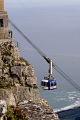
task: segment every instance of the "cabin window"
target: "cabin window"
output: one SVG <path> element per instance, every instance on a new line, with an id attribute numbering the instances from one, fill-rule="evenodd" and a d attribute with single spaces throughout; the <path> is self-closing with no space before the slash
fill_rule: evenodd
<path id="1" fill-rule="evenodd" d="M 46 84 L 47 83 L 43 82 L 43 86 L 46 86 Z"/>
<path id="2" fill-rule="evenodd" d="M 54 84 L 55 83 L 51 82 L 51 86 L 54 86 Z"/>
<path id="3" fill-rule="evenodd" d="M 45 84 L 46 88 L 48 86 L 46 81 Z"/>
<path id="4" fill-rule="evenodd" d="M 51 82 L 51 86 L 56 86 L 56 82 Z"/>
<path id="5" fill-rule="evenodd" d="M 43 86 L 47 86 L 47 83 L 42 81 L 41 84 Z"/>
<path id="6" fill-rule="evenodd" d="M 5 26 L 3 24 L 3 19 L 0 19 L 0 27 L 1 27 Z"/>
<path id="7" fill-rule="evenodd" d="M 54 82 L 55 87 L 56 86 L 56 82 Z"/>

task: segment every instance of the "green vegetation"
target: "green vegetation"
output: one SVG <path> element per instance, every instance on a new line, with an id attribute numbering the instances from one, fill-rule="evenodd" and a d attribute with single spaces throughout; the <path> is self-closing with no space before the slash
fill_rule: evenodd
<path id="1" fill-rule="evenodd" d="M 2 54 L 7 56 L 9 55 L 10 57 L 12 54 L 11 50 L 8 50 L 6 51 Z"/>
<path id="2" fill-rule="evenodd" d="M 8 106 L 7 115 L 7 119 L 10 120 L 14 120 L 13 109 L 15 108 L 11 106 L 9 108 Z"/>
<path id="3" fill-rule="evenodd" d="M 15 59 L 15 57 L 12 61 L 12 65 L 15 61 L 20 62 L 25 62 L 28 67 L 30 65 L 29 62 L 22 57 L 18 58 L 20 59 Z"/>
<path id="4" fill-rule="evenodd" d="M 3 70 L 8 66 L 5 64 L 3 64 L 2 69 Z"/>
<path id="5" fill-rule="evenodd" d="M 0 77 L 0 89 L 3 88 L 3 89 L 10 88 L 12 85 L 12 81 L 7 81 L 6 83 L 4 79 Z"/>
<path id="6" fill-rule="evenodd" d="M 30 65 L 29 62 L 22 57 L 20 57 L 20 62 L 25 62 L 28 67 Z"/>
<path id="7" fill-rule="evenodd" d="M 8 108 L 7 115 L 7 119 L 10 120 L 26 120 L 26 114 L 24 110 L 20 108 L 14 108 L 13 106 L 9 106 Z"/>
<path id="8" fill-rule="evenodd" d="M 34 89 L 38 89 L 38 87 L 35 83 L 33 86 Z"/>
<path id="9" fill-rule="evenodd" d="M 30 77 L 30 74 L 28 73 L 26 74 L 25 75 L 25 79 L 27 79 L 27 77 Z"/>

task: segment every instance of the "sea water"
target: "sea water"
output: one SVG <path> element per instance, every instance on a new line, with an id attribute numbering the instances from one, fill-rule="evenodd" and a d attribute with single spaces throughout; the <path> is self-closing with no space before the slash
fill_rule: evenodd
<path id="1" fill-rule="evenodd" d="M 47 56 L 53 60 L 53 63 L 56 63 L 68 76 L 72 78 L 74 82 L 80 86 L 80 6 L 76 5 L 70 6 L 66 5 L 68 6 L 55 6 L 43 8 L 25 8 L 27 7 L 18 8 L 12 9 L 14 8 L 6 8 L 8 9 L 9 17 L 20 29 L 26 36 L 44 52 Z M 49 70 L 48 63 L 28 44 L 10 25 L 9 28 L 13 30 L 14 36 L 14 41 L 18 41 L 20 50 L 22 56 L 30 62 L 34 68 L 37 79 L 37 85 L 38 85 L 41 97 L 47 100 L 52 108 L 54 109 L 58 109 L 73 104 L 77 101 L 80 101 L 80 92 L 69 83 L 60 75 L 53 69 L 53 75 L 57 82 L 57 88 L 56 90 L 48 91 L 42 90 L 40 85 L 41 81 L 44 77 L 48 75 L 48 68 Z"/>

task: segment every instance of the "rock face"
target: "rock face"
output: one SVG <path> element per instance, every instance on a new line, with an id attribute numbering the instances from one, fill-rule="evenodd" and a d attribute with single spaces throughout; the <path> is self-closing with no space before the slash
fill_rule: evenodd
<path id="1" fill-rule="evenodd" d="M 56 120 L 54 119 L 58 120 L 58 116 L 54 114 L 53 115 L 53 110 L 49 108 L 48 104 L 45 105 L 44 103 L 40 102 L 35 103 L 32 101 L 25 101 L 24 103 L 22 102 L 21 101 L 18 105 L 18 107 L 24 109 L 27 113 L 26 119 L 29 120 Z"/>
<path id="2" fill-rule="evenodd" d="M 21 113 L 19 113 L 19 115 L 22 114 L 21 111 L 23 111 L 24 117 L 22 116 L 21 120 L 58 120 L 58 116 L 54 114 L 53 110 L 49 107 L 48 103 L 40 97 L 38 88 L 36 84 L 36 78 L 33 67 L 24 59 L 19 57 L 19 51 L 17 47 L 17 53 L 15 52 L 16 47 L 13 41 L 9 39 L 9 40 L 0 41 L 0 119 L 3 120 L 17 120 L 17 117 L 15 118 L 17 111 Z M 14 114 L 10 113 L 10 111 L 14 111 L 12 112 L 16 114 Z M 10 107 L 10 110 L 9 112 L 8 107 Z"/>

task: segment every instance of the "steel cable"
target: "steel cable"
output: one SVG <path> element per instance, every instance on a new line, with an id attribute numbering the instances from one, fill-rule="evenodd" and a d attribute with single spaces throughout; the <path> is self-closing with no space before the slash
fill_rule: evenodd
<path id="1" fill-rule="evenodd" d="M 9 18 L 8 20 L 10 24 L 11 24 L 13 28 L 15 28 L 18 33 L 32 46 L 45 60 L 49 63 L 50 58 L 47 57 L 35 44 L 22 32 Z M 72 85 L 79 91 L 80 91 L 80 87 L 66 74 L 54 63 L 53 64 L 53 68 L 62 76 Z"/>

